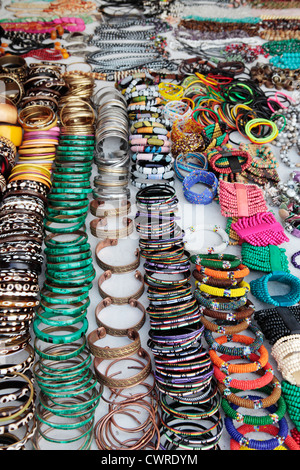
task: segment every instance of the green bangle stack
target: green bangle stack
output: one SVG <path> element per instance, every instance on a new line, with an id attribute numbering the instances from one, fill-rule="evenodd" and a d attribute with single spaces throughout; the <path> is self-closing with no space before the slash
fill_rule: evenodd
<path id="1" fill-rule="evenodd" d="M 86 339 L 88 328 L 87 312 L 90 304 L 90 292 L 95 275 L 92 252 L 85 229 L 87 215 L 89 214 L 89 195 L 92 191 L 90 181 L 94 151 L 94 136 L 81 134 L 78 130 L 78 136 L 66 133 L 64 128 L 59 139 L 54 166 L 52 172 L 52 188 L 48 198 L 48 206 L 44 221 L 46 266 L 44 284 L 41 290 L 40 304 L 33 325 L 35 336 L 34 348 L 39 357 L 34 370 L 36 381 L 41 391 L 37 408 L 37 430 L 33 442 L 34 448 L 43 450 L 44 441 L 50 442 L 57 450 L 57 445 L 62 444 L 66 450 L 68 445 L 78 445 L 81 450 L 89 449 L 93 438 L 93 428 L 95 411 L 102 394 L 102 388 L 99 384 L 92 368 L 92 358 Z"/>

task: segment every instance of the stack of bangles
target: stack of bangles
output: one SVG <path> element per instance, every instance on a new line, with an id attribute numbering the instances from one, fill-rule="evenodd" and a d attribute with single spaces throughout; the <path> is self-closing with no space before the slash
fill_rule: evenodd
<path id="1" fill-rule="evenodd" d="M 127 110 L 130 123 L 130 131 L 129 140 L 131 160 L 131 181 L 132 185 L 139 189 L 158 183 L 162 185 L 173 186 L 174 181 L 173 157 L 171 156 L 170 123 L 165 117 L 163 113 L 164 106 L 162 97 L 160 94 L 158 85 L 154 83 L 153 78 L 147 75 L 143 76 L 140 74 L 136 76 L 132 75 L 118 82 L 117 86 L 126 100 L 127 106 Z"/>
<path id="2" fill-rule="evenodd" d="M 170 186 L 156 184 L 139 190 L 136 196 L 136 202 L 138 213 L 136 219 L 136 227 L 140 237 L 139 244 L 141 255 L 144 259 L 145 281 L 149 303 L 147 310 L 150 320 L 150 327 L 148 345 L 154 356 L 156 385 L 160 393 L 159 403 L 162 409 L 160 432 L 160 450 L 209 449 L 217 449 L 223 428 L 220 412 L 220 398 L 215 384 L 212 380 L 212 365 L 207 352 L 201 342 L 204 328 L 200 321 L 200 312 L 196 301 L 193 296 L 190 282 L 190 266 L 188 253 L 184 250 L 183 232 L 177 223 L 175 216 L 178 202 L 175 190 Z"/>
<path id="3" fill-rule="evenodd" d="M 86 109 L 85 104 L 80 112 L 80 102 L 78 98 L 76 105 L 67 100 L 61 110 L 60 120 L 62 124 L 52 172 L 52 187 L 47 198 L 48 205 L 44 221 L 46 266 L 44 283 L 41 290 L 41 300 L 33 325 L 35 336 L 34 348 L 38 358 L 34 367 L 35 378 L 40 389 L 37 408 L 37 429 L 33 442 L 34 449 L 41 450 L 51 447 L 56 449 L 60 446 L 67 448 L 77 446 L 80 451 L 90 449 L 93 437 L 93 428 L 95 411 L 100 400 L 102 391 L 92 370 L 92 361 L 91 354 L 87 346 L 86 334 L 88 329 L 87 313 L 90 302 L 89 294 L 95 275 L 92 253 L 85 228 L 85 223 L 89 210 L 89 201 L 88 196 L 92 190 L 90 184 L 91 166 L 94 150 L 94 137 L 91 124 L 84 118 Z M 72 119 L 69 115 L 74 107 L 74 116 L 81 114 L 85 124 L 81 127 L 80 122 L 71 124 Z"/>
<path id="4" fill-rule="evenodd" d="M 101 450 L 145 450 L 149 448 L 158 449 L 160 440 L 158 425 L 157 403 L 158 399 L 155 389 L 155 381 L 152 374 L 151 358 L 141 345 L 140 335 L 137 330 L 130 328 L 123 332 L 110 328 L 109 332 L 105 326 L 100 326 L 88 335 L 89 348 L 94 356 L 94 369 L 98 381 L 109 393 L 107 398 L 103 393 L 103 400 L 109 404 L 109 410 L 95 424 L 94 431 L 97 447 Z M 142 411 L 146 412 L 146 418 L 139 425 L 128 428 L 124 427 L 120 428 L 115 419 L 115 416 L 124 414 L 128 416 L 130 423 L 136 421 L 135 415 Z M 123 337 L 119 346 L 110 347 L 109 335 Z M 129 431 L 131 436 L 130 441 L 127 441 L 126 436 Z M 131 299 L 132 306 L 137 304 Z M 138 370 L 132 374 L 131 369 Z M 116 368 L 120 368 L 116 373 Z M 127 389 L 131 391 L 126 393 Z M 121 440 L 124 435 L 124 441 Z"/>
<path id="5" fill-rule="evenodd" d="M 125 238 L 131 234 L 133 230 L 133 221 L 128 215 L 131 209 L 130 200 L 129 177 L 129 164 L 128 147 L 129 128 L 126 104 L 125 100 L 119 90 L 104 87 L 99 95 L 97 100 L 96 145 L 95 161 L 98 170 L 98 174 L 94 179 L 93 200 L 90 205 L 91 214 L 97 218 L 92 220 L 90 224 L 91 232 L 95 237 L 103 239 L 114 239 Z"/>
<path id="6" fill-rule="evenodd" d="M 24 450 L 36 431 L 37 423 L 35 409 L 36 391 L 34 387 L 33 367 L 35 356 L 34 350 L 31 344 L 31 329 L 36 309 L 40 302 L 39 276 L 42 272 L 43 258 L 42 250 L 44 238 L 43 221 L 45 214 L 48 193 L 51 187 L 50 172 L 35 165 L 17 165 L 12 168 L 10 173 L 5 173 L 7 180 L 6 189 L 1 200 L 0 217 L 1 230 L 0 243 L 0 276 L 1 280 L 0 299 L 0 316 L 1 330 L 0 355 L 2 359 L 1 372 L 1 427 L 0 436 L 2 449 L 11 450 Z M 7 156 L 11 151 L 15 156 L 15 150 L 11 144 L 6 150 Z"/>
<path id="7" fill-rule="evenodd" d="M 248 267 L 242 264 L 237 256 L 224 253 L 224 255 L 195 255 L 190 258 L 195 265 L 194 276 L 196 280 L 196 287 L 195 296 L 200 306 L 201 312 L 201 321 L 205 327 L 204 335 L 209 347 L 209 352 L 214 368 L 214 376 L 217 381 L 219 391 L 222 395 L 222 408 L 226 415 L 225 422 L 226 428 L 232 439 L 241 445 L 259 449 L 275 448 L 285 440 L 287 423 L 281 420 L 283 416 L 282 410 L 286 406 L 281 394 L 280 383 L 274 375 L 273 369 L 268 361 L 269 357 L 267 349 L 263 345 L 263 335 L 259 328 L 252 324 L 251 318 L 254 313 L 254 308 L 246 297 L 249 290 L 249 284 L 245 282 L 245 278 L 250 272 Z M 248 440 L 239 434 L 233 424 L 233 420 L 246 424 L 253 424 L 258 425 L 279 423 L 279 429 L 275 438 L 271 441 L 262 441 Z M 278 405 L 277 413 L 273 413 L 266 416 L 242 414 L 236 410 L 240 407 L 248 409 L 267 409 L 272 405 Z M 239 396 L 241 392 L 251 391 L 267 392 L 268 397 L 264 399 L 258 396 L 254 399 Z M 282 425 L 285 435 L 281 436 Z M 234 363 L 238 358 L 243 362 Z M 241 379 L 235 376 L 243 374 Z M 243 378 L 247 373 L 247 379 Z"/>

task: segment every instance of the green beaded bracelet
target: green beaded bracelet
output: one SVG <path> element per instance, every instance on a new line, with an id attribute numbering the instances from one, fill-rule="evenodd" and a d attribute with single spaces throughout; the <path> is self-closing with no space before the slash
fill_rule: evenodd
<path id="1" fill-rule="evenodd" d="M 225 270 L 237 268 L 241 264 L 241 260 L 237 256 L 229 254 L 200 254 L 196 255 L 192 255 L 189 260 L 194 264 L 215 269 L 221 270 Z"/>
<path id="2" fill-rule="evenodd" d="M 278 271 L 289 272 L 289 263 L 288 259 L 286 255 L 286 250 L 275 245 L 269 245 L 262 247 L 258 246 L 254 246 L 246 242 L 243 242 L 241 248 L 241 254 L 243 263 L 251 269 L 266 272 L 271 272 Z"/>
<path id="3" fill-rule="evenodd" d="M 236 420 L 245 424 L 256 425 L 260 426 L 263 425 L 271 425 L 278 421 L 282 419 L 286 412 L 286 405 L 285 401 L 281 395 L 276 404 L 278 408 L 276 413 L 265 416 L 243 415 L 233 409 L 229 402 L 224 397 L 222 400 L 222 407 L 225 414 L 231 418 Z M 269 394 L 271 393 L 271 387 L 267 386 L 257 390 Z M 240 390 L 232 388 L 229 389 L 234 393 L 240 392 Z"/>

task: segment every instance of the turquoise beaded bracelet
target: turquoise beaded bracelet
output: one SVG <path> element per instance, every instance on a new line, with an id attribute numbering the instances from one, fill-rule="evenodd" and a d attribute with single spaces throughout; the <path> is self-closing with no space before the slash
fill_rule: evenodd
<path id="1" fill-rule="evenodd" d="M 278 306 L 286 307 L 296 305 L 300 300 L 300 279 L 290 273 L 286 273 L 282 271 L 276 271 L 265 275 L 261 277 L 250 282 L 250 286 L 251 292 L 256 298 L 263 302 Z M 271 296 L 268 290 L 268 281 L 273 281 L 281 283 L 290 286 L 290 290 L 287 294 L 283 295 L 277 295 Z"/>

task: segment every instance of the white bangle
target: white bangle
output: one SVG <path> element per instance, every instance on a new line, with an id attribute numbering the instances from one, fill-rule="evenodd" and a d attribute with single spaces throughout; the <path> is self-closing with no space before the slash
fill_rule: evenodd
<path id="1" fill-rule="evenodd" d="M 196 226 L 192 226 L 185 229 L 185 236 L 184 240 L 185 244 L 185 249 L 191 253 L 189 254 L 219 254 L 225 251 L 229 244 L 229 237 L 224 229 L 217 225 L 198 225 Z M 204 230 L 215 232 L 219 234 L 222 239 L 222 243 L 216 246 L 202 246 L 200 241 L 199 243 L 199 236 L 197 236 L 197 233 L 201 232 L 202 235 Z"/>

